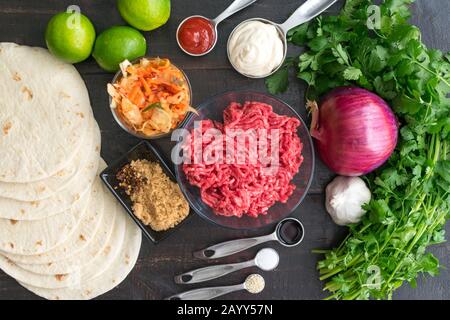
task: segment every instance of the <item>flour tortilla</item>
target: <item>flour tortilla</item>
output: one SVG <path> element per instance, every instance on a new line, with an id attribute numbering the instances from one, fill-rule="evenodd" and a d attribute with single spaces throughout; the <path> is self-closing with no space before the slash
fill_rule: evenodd
<path id="1" fill-rule="evenodd" d="M 104 234 L 108 232 L 103 230 L 109 225 L 103 222 L 105 210 L 110 211 L 112 206 L 104 207 L 104 193 L 102 189 L 103 188 L 99 182 L 95 182 L 93 186 L 87 210 L 79 225 L 71 234 L 67 240 L 46 253 L 35 255 L 21 255 L 4 253 L 5 256 L 17 264 L 24 265 L 30 264 L 37 265 L 46 264 L 44 265 L 53 264 L 59 261 L 69 258 L 77 254 L 84 249 L 94 241 L 103 241 Z M 103 163 L 99 166 L 103 167 Z"/>
<path id="2" fill-rule="evenodd" d="M 12 183 L 0 182 L 0 195 L 5 198 L 13 199 L 21 201 L 37 201 L 54 196 L 58 192 L 62 190 L 70 183 L 76 179 L 79 172 L 90 163 L 96 161 L 99 157 L 100 145 L 101 141 L 100 131 L 97 124 L 94 119 L 91 119 L 88 131 L 80 149 L 71 163 L 65 168 L 61 170 L 56 174 L 46 179 L 28 183 Z"/>
<path id="3" fill-rule="evenodd" d="M 86 282 L 91 279 L 95 278 L 104 273 L 110 266 L 118 257 L 121 251 L 121 249 L 124 245 L 127 234 L 127 215 L 123 210 L 117 202 L 116 205 L 116 212 L 118 212 L 116 227 L 112 237 L 103 249 L 99 251 L 95 258 L 90 261 L 86 264 L 79 270 L 81 282 Z"/>
<path id="4" fill-rule="evenodd" d="M 88 198 L 88 193 L 97 173 L 99 161 L 98 151 L 96 151 L 90 158 L 88 163 L 83 166 L 81 171 L 77 173 L 76 177 L 69 182 L 66 186 L 52 197 L 36 201 L 22 201 L 6 198 L 0 198 L 0 218 L 16 220 L 39 220 L 44 219 L 68 210 L 74 206 L 85 205 Z M 83 202 L 80 204 L 77 202 Z"/>
<path id="5" fill-rule="evenodd" d="M 89 203 L 91 184 L 87 187 L 87 201 L 77 201 L 73 207 L 61 213 L 41 220 L 29 221 L 20 221 L 4 219 L 0 219 L 0 251 L 8 253 L 23 255 L 34 255 L 47 252 L 64 242 L 76 228 L 81 221 L 83 216 L 87 211 L 87 207 Z"/>
<path id="6" fill-rule="evenodd" d="M 66 288 L 54 289 L 47 289 L 29 285 L 22 282 L 18 282 L 24 287 L 37 295 L 47 299 L 56 300 L 83 300 L 92 299 L 113 289 L 121 283 L 128 275 L 134 267 L 137 261 L 139 255 L 142 239 L 141 231 L 136 225 L 130 217 L 126 217 L 126 233 L 124 245 L 122 247 L 119 254 L 106 271 L 94 278 L 87 281 L 82 281 L 77 285 L 71 286 Z"/>
<path id="7" fill-rule="evenodd" d="M 125 220 L 125 215 L 119 210 L 118 205 L 108 199 L 106 203 L 106 211 L 102 218 L 102 226 L 92 242 L 82 250 L 70 257 L 59 261 L 46 264 L 17 264 L 20 268 L 36 274 L 45 275 L 53 275 L 75 273 L 79 273 L 85 278 L 92 278 L 99 272 L 103 272 L 118 253 L 124 242 L 126 221 Z"/>
<path id="8" fill-rule="evenodd" d="M 88 93 L 82 78 L 73 66 L 58 59 L 42 48 L 35 48 L 9 43 L 0 43 L 0 181 L 21 183 L 41 180 L 56 174 L 70 163 L 80 148 L 92 114 Z"/>
<path id="9" fill-rule="evenodd" d="M 114 202 L 109 202 L 114 209 L 105 215 L 104 223 L 106 226 L 106 236 L 100 235 L 103 239 L 103 243 L 95 243 L 97 248 L 91 248 L 80 256 L 81 261 L 71 258 L 59 262 L 57 268 L 71 268 L 68 273 L 63 272 L 52 274 L 39 274 L 26 270 L 15 264 L 11 261 L 0 256 L 0 267 L 8 274 L 17 280 L 35 286 L 51 289 L 62 288 L 70 286 L 78 285 L 80 281 L 87 282 L 96 274 L 97 270 L 105 271 L 115 256 L 119 253 L 124 241 L 126 227 L 126 223 L 123 212 L 118 210 L 119 208 L 115 206 Z M 82 259 L 87 259 L 88 263 L 84 265 Z M 38 270 L 43 270 L 44 266 Z M 47 268 L 52 269 L 51 265 Z"/>

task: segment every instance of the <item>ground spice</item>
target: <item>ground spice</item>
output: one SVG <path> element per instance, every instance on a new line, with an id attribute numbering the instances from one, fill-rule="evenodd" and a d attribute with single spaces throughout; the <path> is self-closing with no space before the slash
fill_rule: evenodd
<path id="1" fill-rule="evenodd" d="M 265 282 L 263 277 L 257 274 L 253 274 L 249 276 L 248 276 L 246 280 L 245 281 L 245 288 L 251 293 L 255 294 L 259 293 L 263 290 L 265 286 Z"/>
<path id="2" fill-rule="evenodd" d="M 130 197 L 133 203 L 133 212 L 144 224 L 149 226 L 156 231 L 163 231 L 174 227 L 186 218 L 189 213 L 189 205 L 182 193 L 178 185 L 172 181 L 163 171 L 160 164 L 146 160 L 136 160 L 126 165 L 116 174 L 121 186 Z"/>

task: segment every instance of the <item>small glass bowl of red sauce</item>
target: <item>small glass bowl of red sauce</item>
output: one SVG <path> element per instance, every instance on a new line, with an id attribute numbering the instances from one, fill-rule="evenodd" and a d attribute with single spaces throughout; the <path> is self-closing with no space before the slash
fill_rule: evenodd
<path id="1" fill-rule="evenodd" d="M 179 26 L 177 32 L 177 43 L 184 52 L 192 56 L 202 56 L 207 54 L 212 51 L 217 42 L 217 34 L 216 23 L 209 19 L 199 15 L 191 16 L 182 21 Z"/>

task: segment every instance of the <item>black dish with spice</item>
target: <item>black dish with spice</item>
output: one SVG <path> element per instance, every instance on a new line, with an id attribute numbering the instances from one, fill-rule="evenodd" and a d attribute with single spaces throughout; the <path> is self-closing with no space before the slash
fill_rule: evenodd
<path id="1" fill-rule="evenodd" d="M 139 219 L 135 214 L 133 208 L 133 201 L 121 183 L 118 178 L 123 168 L 130 165 L 130 163 L 141 160 L 146 160 L 150 162 L 159 164 L 163 172 L 172 182 L 177 183 L 173 171 L 167 160 L 162 156 L 160 152 L 147 141 L 142 141 L 123 156 L 103 171 L 100 175 L 100 177 L 107 187 L 118 200 L 130 216 L 137 224 L 141 229 L 146 237 L 156 244 L 166 238 L 185 223 L 192 215 L 191 209 L 186 218 L 175 226 L 165 231 L 156 231 Z"/>

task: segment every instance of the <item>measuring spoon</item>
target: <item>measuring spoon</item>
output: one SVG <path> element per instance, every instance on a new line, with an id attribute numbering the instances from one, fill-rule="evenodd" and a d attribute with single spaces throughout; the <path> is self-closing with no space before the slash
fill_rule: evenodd
<path id="1" fill-rule="evenodd" d="M 254 259 L 244 262 L 232 264 L 219 265 L 202 268 L 179 275 L 175 277 L 175 283 L 180 284 L 192 284 L 212 280 L 242 269 L 256 266 L 264 271 L 269 271 L 273 270 L 278 266 L 279 260 L 279 255 L 274 249 L 268 248 L 264 248 L 258 252 Z"/>
<path id="2" fill-rule="evenodd" d="M 228 40 L 227 49 L 228 58 L 230 62 L 237 71 L 247 77 L 252 78 L 264 78 L 269 76 L 276 72 L 282 65 L 287 55 L 287 35 L 288 31 L 295 27 L 311 20 L 319 15 L 336 2 L 338 0 L 309 0 L 304 3 L 281 25 L 269 20 L 261 18 L 254 18 L 246 20 L 237 25 L 231 33 Z M 235 32 L 244 24 L 245 24 L 251 21 L 260 21 L 267 24 L 273 25 L 277 30 L 284 46 L 284 55 L 281 63 L 274 69 L 266 75 L 258 76 L 250 75 L 240 72 L 238 68 L 234 65 L 230 56 L 230 39 L 232 39 Z"/>
<path id="3" fill-rule="evenodd" d="M 304 228 L 301 222 L 294 218 L 287 218 L 279 222 L 274 232 L 268 235 L 254 238 L 247 238 L 229 241 L 218 244 L 196 252 L 194 253 L 194 257 L 205 260 L 215 259 L 235 254 L 265 242 L 272 241 L 277 241 L 285 247 L 294 247 L 301 243 L 304 237 Z"/>
<path id="4" fill-rule="evenodd" d="M 203 288 L 193 290 L 178 294 L 167 298 L 167 300 L 208 300 L 230 293 L 243 290 L 246 290 L 251 293 L 254 294 L 260 293 L 265 288 L 265 282 L 263 277 L 257 274 L 252 274 L 246 278 L 245 282 L 241 284 L 230 286 Z M 255 280 L 262 284 L 259 288 L 255 288 L 250 285 L 255 282 Z"/>
<path id="5" fill-rule="evenodd" d="M 213 50 L 217 43 L 218 37 L 218 25 L 224 20 L 234 14 L 242 10 L 258 0 L 236 0 L 218 16 L 214 19 L 210 19 L 200 15 L 196 15 L 190 16 L 183 20 L 178 27 L 176 34 L 177 43 L 182 50 L 187 54 L 191 56 L 202 56 L 207 54 Z M 197 53 L 192 53 L 184 49 L 180 42 L 179 36 L 179 32 L 181 27 L 185 22 L 192 18 L 201 18 L 209 22 L 214 29 L 215 36 L 214 37 L 214 41 L 211 47 L 205 52 L 196 54 Z"/>

